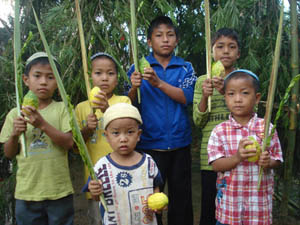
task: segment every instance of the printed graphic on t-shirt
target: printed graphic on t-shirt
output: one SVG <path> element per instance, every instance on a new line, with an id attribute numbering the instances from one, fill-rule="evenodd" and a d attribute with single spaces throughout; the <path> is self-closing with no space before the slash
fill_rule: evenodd
<path id="1" fill-rule="evenodd" d="M 41 129 L 37 128 L 33 128 L 32 132 L 33 134 L 33 139 L 29 146 L 30 148 L 29 152 L 27 153 L 30 155 L 40 154 L 47 153 L 51 150 L 47 148 L 49 147 L 48 143 L 46 142 L 46 138 L 45 134 Z"/>

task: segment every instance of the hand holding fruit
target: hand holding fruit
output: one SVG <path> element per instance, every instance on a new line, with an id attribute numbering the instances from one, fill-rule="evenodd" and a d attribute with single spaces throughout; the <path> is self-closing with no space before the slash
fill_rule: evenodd
<path id="1" fill-rule="evenodd" d="M 162 211 L 162 210 L 166 209 L 166 208 L 168 204 L 168 199 L 167 195 L 166 195 L 162 192 L 158 192 L 153 194 L 148 197 L 148 208 L 153 211 L 157 213 L 158 212 Z"/>
<path id="2" fill-rule="evenodd" d="M 161 83 L 161 81 L 152 67 L 149 67 L 144 69 L 143 79 L 148 81 L 153 87 L 155 87 L 159 88 L 159 87 Z"/>
<path id="3" fill-rule="evenodd" d="M 29 116 L 31 114 L 31 110 L 27 110 L 31 108 L 27 108 L 30 107 L 34 109 L 38 109 L 39 103 L 38 97 L 30 90 L 29 90 L 25 96 L 24 95 L 22 106 L 22 112 L 23 112 L 25 116 Z"/>
<path id="4" fill-rule="evenodd" d="M 255 157 L 257 152 L 255 147 L 251 146 L 253 143 L 253 141 L 252 141 L 247 138 L 244 138 L 240 140 L 237 153 L 236 154 L 237 157 L 241 162 L 249 158 L 254 157 Z M 247 145 L 249 145 L 252 147 L 248 147 L 246 148 Z"/>
<path id="5" fill-rule="evenodd" d="M 101 91 L 99 87 L 95 86 L 91 91 L 89 95 L 89 99 L 90 103 L 94 110 L 95 109 L 99 109 L 104 113 L 109 106 L 107 97 L 105 92 Z"/>

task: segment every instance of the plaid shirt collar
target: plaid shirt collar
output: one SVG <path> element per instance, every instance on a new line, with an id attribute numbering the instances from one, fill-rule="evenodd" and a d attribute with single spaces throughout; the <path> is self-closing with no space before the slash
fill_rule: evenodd
<path id="1" fill-rule="evenodd" d="M 263 139 L 264 130 L 264 126 L 262 126 L 259 123 L 257 117 L 258 119 L 256 112 L 255 114 L 254 112 L 252 117 L 247 124 L 243 126 L 244 125 L 239 124 L 233 117 L 231 113 L 229 116 L 229 121 L 233 129 L 240 129 L 245 128 L 256 133 L 257 137 L 260 137 L 258 138 Z"/>

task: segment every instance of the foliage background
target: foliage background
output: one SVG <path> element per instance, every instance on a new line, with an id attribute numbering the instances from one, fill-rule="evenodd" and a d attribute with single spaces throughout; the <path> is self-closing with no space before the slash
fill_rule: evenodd
<path id="1" fill-rule="evenodd" d="M 249 69 L 258 74 L 261 80 L 263 96 L 262 100 L 266 100 L 272 63 L 272 57 L 275 46 L 279 18 L 280 0 L 210 0 L 212 33 L 223 26 L 234 28 L 239 34 L 241 41 L 241 56 L 236 67 Z M 42 43 L 33 16 L 31 3 L 36 10 L 52 52 L 60 61 L 62 69 L 61 75 L 67 92 L 70 96 L 73 104 L 75 105 L 86 98 L 81 61 L 80 43 L 76 18 L 74 1 L 62 0 L 45 0 L 41 1 L 35 0 L 30 1 L 21 0 L 21 38 L 23 44 L 31 30 L 33 34 L 33 38 L 22 57 L 24 62 L 34 52 L 43 50 Z M 146 34 L 149 23 L 155 16 L 164 14 L 170 16 L 179 28 L 180 42 L 176 50 L 177 55 L 191 61 L 198 75 L 206 74 L 205 55 L 204 18 L 204 0 L 183 1 L 167 0 L 137 0 L 137 20 L 139 47 L 139 56 L 148 54 L 149 50 L 146 44 Z M 89 56 L 99 51 L 105 51 L 113 55 L 121 64 L 120 81 L 116 92 L 123 94 L 123 76 L 133 61 L 130 52 L 128 27 L 130 19 L 129 1 L 123 0 L 106 1 L 102 0 L 97 1 L 80 0 L 87 50 Z M 1 107 L 0 120 L 0 127 L 4 123 L 5 116 L 14 105 L 13 50 L 12 42 L 13 32 L 13 17 L 9 21 L 0 31 L 0 103 Z M 286 11 L 285 16 L 283 37 L 278 80 L 275 101 L 277 104 L 283 95 L 291 79 L 290 56 L 290 22 L 289 15 Z M 1 171 L 0 176 L 4 181 L 0 183 L 1 190 L 11 191 L 13 184 L 13 176 L 8 177 L 10 165 L 0 150 Z M 284 114 L 278 128 L 283 148 L 287 145 L 286 131 L 288 123 L 288 112 Z M 7 201 L 0 191 L 0 225 L 4 219 L 3 215 L 11 216 L 7 206 Z M 299 147 L 295 152 L 294 161 L 299 163 L 300 157 Z M 299 176 L 300 171 L 299 166 L 295 163 L 294 176 Z M 264 116 L 264 108 L 262 103 L 259 108 L 259 115 Z M 296 147 L 300 145 L 299 124 Z M 194 128 L 194 138 L 197 139 L 198 132 Z M 282 174 L 282 170 L 278 170 L 278 181 Z M 292 199 L 299 205 L 299 191 L 298 198 Z M 296 187 L 300 186 L 299 179 Z M 298 0 L 298 14 L 300 4 Z M 298 26 L 300 19 L 298 15 Z"/>

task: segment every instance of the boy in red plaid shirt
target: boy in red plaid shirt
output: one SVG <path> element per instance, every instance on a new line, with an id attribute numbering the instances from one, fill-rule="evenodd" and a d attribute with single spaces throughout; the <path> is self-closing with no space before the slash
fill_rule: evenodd
<path id="1" fill-rule="evenodd" d="M 234 71 L 227 75 L 224 81 L 225 99 L 228 108 L 231 113 L 228 121 L 223 122 L 215 127 L 212 132 L 208 144 L 208 159 L 214 170 L 218 172 L 217 184 L 216 213 L 217 225 L 227 224 L 234 225 L 267 225 L 272 224 L 272 212 L 273 176 L 274 176 L 272 168 L 276 167 L 283 161 L 280 143 L 277 133 L 272 137 L 270 145 L 265 151 L 261 153 L 259 159 L 255 162 L 249 162 L 248 158 L 256 156 L 256 148 L 246 149 L 246 146 L 254 143 L 247 138 L 250 136 L 254 137 L 260 145 L 262 145 L 264 129 L 264 119 L 258 118 L 254 110 L 255 105 L 259 102 L 261 95 L 259 92 L 259 79 L 255 74 L 247 70 L 240 69 Z M 263 174 L 259 191 L 257 188 L 259 173 L 259 166 L 263 167 Z"/>

